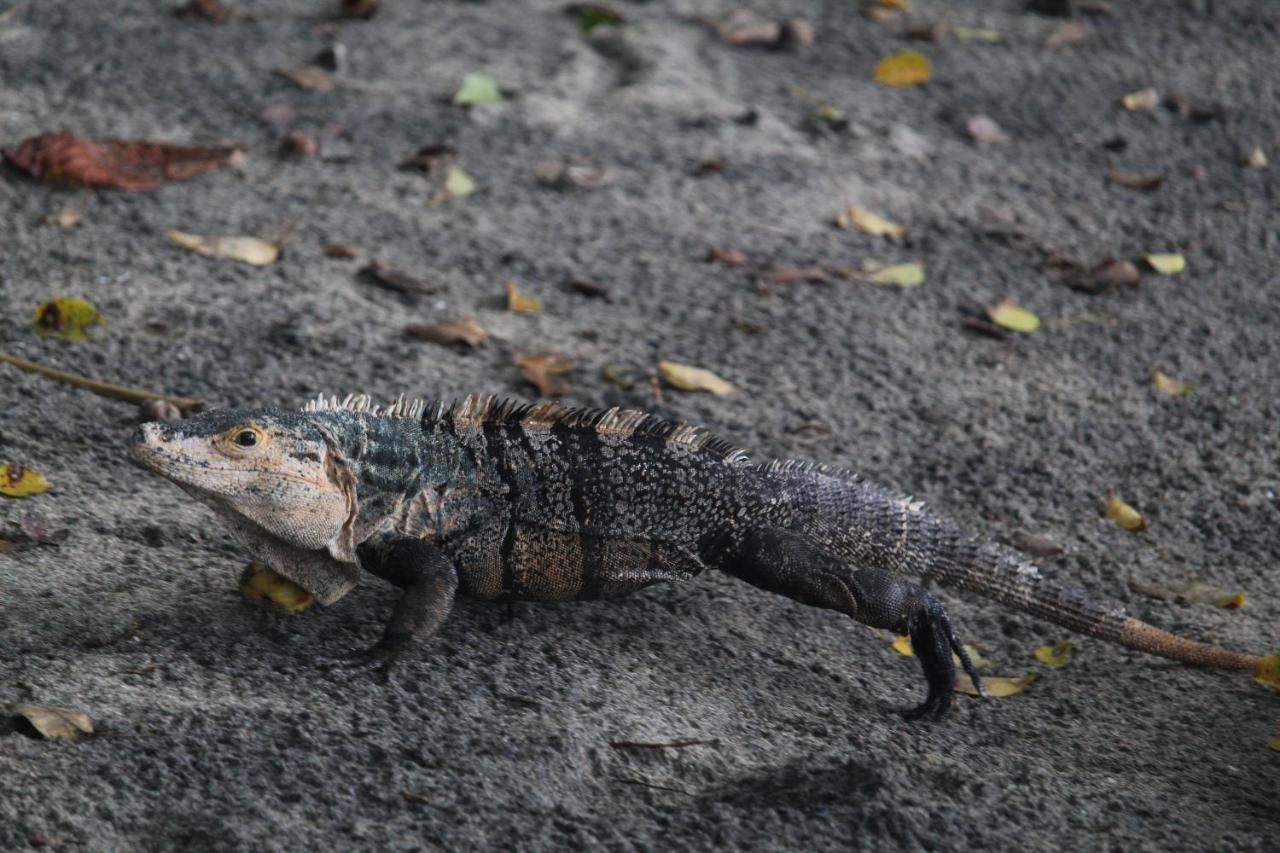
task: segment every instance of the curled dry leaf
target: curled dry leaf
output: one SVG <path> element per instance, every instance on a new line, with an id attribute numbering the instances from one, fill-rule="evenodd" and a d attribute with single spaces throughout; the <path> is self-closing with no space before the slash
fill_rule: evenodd
<path id="1" fill-rule="evenodd" d="M 19 704 L 11 707 L 10 714 L 19 726 L 42 738 L 55 738 L 75 741 L 95 733 L 92 719 L 84 712 L 72 709 L 25 704 Z"/>
<path id="2" fill-rule="evenodd" d="M 1144 191 L 1153 191 L 1162 185 L 1164 178 L 1162 174 L 1146 173 L 1136 173 L 1113 169 L 1108 171 L 1107 177 L 1112 183 L 1132 189 Z"/>
<path id="3" fill-rule="evenodd" d="M 804 281 L 823 282 L 829 280 L 829 275 L 826 270 L 818 266 L 799 267 L 775 264 L 771 264 L 769 267 L 757 273 L 757 278 L 765 282 L 779 284 L 790 284 Z"/>
<path id="4" fill-rule="evenodd" d="M 37 471 L 29 467 L 18 464 L 0 465 L 0 495 L 11 497 L 25 497 L 46 492 L 48 487 L 46 479 Z"/>
<path id="5" fill-rule="evenodd" d="M 721 397 L 734 393 L 735 386 L 706 369 L 663 360 L 659 362 L 658 369 L 663 379 L 674 388 L 687 391 L 706 391 Z"/>
<path id="6" fill-rule="evenodd" d="M 1033 672 L 1019 677 L 983 676 L 982 681 L 986 695 L 990 697 L 1002 698 L 1020 693 L 1039 677 Z M 976 696 L 980 695 L 971 678 L 966 674 L 957 675 L 955 691 L 969 695 Z"/>
<path id="7" fill-rule="evenodd" d="M 356 248 L 348 244 L 338 243 L 331 243 L 325 247 L 325 256 L 337 259 L 352 259 L 358 256 L 359 252 Z"/>
<path id="8" fill-rule="evenodd" d="M 1253 677 L 1258 683 L 1276 690 L 1280 690 L 1280 653 L 1265 655 L 1253 669 Z"/>
<path id="9" fill-rule="evenodd" d="M 905 87 L 919 85 L 929 81 L 931 74 L 930 61 L 920 52 L 912 50 L 903 50 L 895 53 L 881 60 L 875 67 L 873 73 L 874 79 L 881 84 L 897 87 Z"/>
<path id="10" fill-rule="evenodd" d="M 3 150 L 3 156 L 10 164 L 39 180 L 56 181 L 72 185 L 138 191 L 153 189 L 164 181 L 188 179 L 230 162 L 240 149 L 233 147 L 182 146 L 142 141 L 109 139 L 101 142 L 69 133 L 47 133 L 27 139 L 18 145 Z"/>
<path id="11" fill-rule="evenodd" d="M 860 230 L 873 235 L 899 237 L 906 235 L 906 228 L 883 218 L 876 214 L 851 204 L 837 214 L 834 221 L 838 227 L 848 230 Z"/>
<path id="12" fill-rule="evenodd" d="M 987 308 L 986 313 L 991 322 L 1002 328 L 1023 333 L 1030 333 L 1036 331 L 1041 324 L 1040 318 L 1034 313 L 1017 305 L 1008 299 L 998 304 Z"/>
<path id="13" fill-rule="evenodd" d="M 540 395 L 544 397 L 561 396 L 569 392 L 569 385 L 556 377 L 569 371 L 573 365 L 569 359 L 559 354 L 516 354 L 515 363 L 524 378 L 537 389 Z"/>
<path id="14" fill-rule="evenodd" d="M 1105 504 L 1105 513 L 1107 518 L 1123 529 L 1131 531 L 1140 531 L 1146 529 L 1148 525 L 1146 520 L 1137 510 L 1114 493 L 1107 497 Z"/>
<path id="15" fill-rule="evenodd" d="M 68 207 L 63 207 L 53 214 L 50 214 L 44 217 L 44 222 L 49 225 L 56 225 L 65 229 L 71 229 L 81 224 L 81 216 L 79 212 L 72 208 Z"/>
<path id="16" fill-rule="evenodd" d="M 1139 281 L 1140 275 L 1138 267 L 1130 261 L 1110 258 L 1099 263 L 1086 273 L 1071 280 L 1071 286 L 1080 291 L 1097 294 L 1119 286 L 1133 285 Z"/>
<path id="17" fill-rule="evenodd" d="M 1178 599 L 1191 604 L 1205 604 L 1224 609 L 1236 610 L 1244 606 L 1247 596 L 1243 591 L 1231 592 L 1201 581 L 1191 580 L 1184 589 L 1177 594 Z"/>
<path id="18" fill-rule="evenodd" d="M 58 297 L 38 306 L 34 311 L 33 324 L 36 331 L 43 336 L 53 336 L 68 340 L 85 340 L 88 336 L 85 329 L 92 325 L 104 325 L 104 319 L 98 310 L 90 303 L 83 299 L 75 297 Z"/>
<path id="19" fill-rule="evenodd" d="M 1063 547 L 1047 537 L 1020 529 L 1013 534 L 1014 545 L 1020 550 L 1030 556 L 1040 559 L 1049 559 L 1059 557 L 1063 552 Z"/>
<path id="20" fill-rule="evenodd" d="M 302 89 L 311 91 L 324 92 L 332 91 L 335 87 L 335 81 L 331 74 L 317 66 L 310 65 L 295 69 L 288 69 L 280 68 L 274 69 L 273 73 L 287 80 Z"/>
<path id="21" fill-rule="evenodd" d="M 875 262 L 868 261 L 863 264 L 864 269 L 869 273 L 865 279 L 876 284 L 893 286 L 906 289 L 918 286 L 924 282 L 925 276 L 923 265 L 919 262 L 912 262 L 883 266 Z"/>
<path id="22" fill-rule="evenodd" d="M 1050 644 L 1040 646 L 1033 652 L 1037 660 L 1044 664 L 1052 666 L 1060 666 L 1065 664 L 1069 661 L 1072 644 L 1070 640 L 1061 640 Z"/>
<path id="23" fill-rule="evenodd" d="M 483 343 L 488 336 L 484 328 L 474 319 L 468 318 L 463 320 L 434 324 L 409 324 L 404 327 L 403 332 L 406 336 L 446 346 L 461 344 L 473 348 Z"/>
<path id="24" fill-rule="evenodd" d="M 517 313 L 531 314 L 541 312 L 543 308 L 543 302 L 539 297 L 521 292 L 513 280 L 504 285 L 506 292 L 508 309 Z"/>
<path id="25" fill-rule="evenodd" d="M 1244 156 L 1244 165 L 1249 168 L 1258 170 L 1265 169 L 1268 164 L 1268 160 L 1261 146 L 1255 146 Z"/>
<path id="26" fill-rule="evenodd" d="M 1154 88 L 1149 87 L 1144 89 L 1127 94 L 1122 97 L 1121 102 L 1125 109 L 1131 111 L 1149 111 L 1154 109 L 1160 104 L 1160 96 Z"/>
<path id="27" fill-rule="evenodd" d="M 1061 24 L 1047 37 L 1045 44 L 1046 49 L 1054 50 L 1081 44 L 1089 40 L 1091 32 L 1087 25 L 1074 21 L 1069 21 Z"/>
<path id="28" fill-rule="evenodd" d="M 707 259 L 708 262 L 717 262 L 729 266 L 744 266 L 747 262 L 747 257 L 739 250 L 713 247 L 708 250 Z"/>
<path id="29" fill-rule="evenodd" d="M 248 565 L 241 576 L 241 591 L 247 597 L 254 601 L 267 599 L 294 614 L 302 613 L 313 603 L 314 597 L 308 592 L 262 563 L 254 561 Z"/>
<path id="30" fill-rule="evenodd" d="M 387 265 L 377 260 L 373 260 L 356 274 L 361 281 L 404 295 L 413 296 L 427 295 L 438 292 L 440 288 Z"/>
<path id="31" fill-rule="evenodd" d="M 1186 265 L 1185 257 L 1178 253 L 1159 253 L 1157 254 L 1147 254 L 1143 256 L 1143 261 L 1152 269 L 1161 274 L 1171 276 L 1182 272 Z"/>
<path id="32" fill-rule="evenodd" d="M 233 260 L 259 266 L 269 265 L 279 258 L 280 245 L 259 238 L 242 236 L 216 237 L 202 236 L 179 231 L 175 229 L 168 229 L 166 233 L 173 241 L 186 248 L 203 256 Z"/>
<path id="33" fill-rule="evenodd" d="M 468 106 L 478 104 L 496 103 L 502 101 L 503 97 L 497 81 L 493 77 L 480 73 L 468 73 L 464 77 L 460 87 L 453 96 L 452 103 L 457 106 Z"/>
<path id="34" fill-rule="evenodd" d="M 1195 391 L 1195 386 L 1176 379 L 1164 373 L 1158 369 L 1153 369 L 1151 373 L 1152 384 L 1159 392 L 1172 396 L 1185 396 Z"/>
<path id="35" fill-rule="evenodd" d="M 966 130 L 975 141 L 981 144 L 1003 144 L 1009 142 L 1010 138 L 1003 131 L 995 121 L 984 115 L 976 115 L 968 120 L 966 124 Z"/>

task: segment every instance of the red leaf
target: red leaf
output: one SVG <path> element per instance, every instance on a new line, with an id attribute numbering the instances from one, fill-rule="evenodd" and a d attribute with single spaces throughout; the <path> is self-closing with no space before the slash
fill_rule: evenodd
<path id="1" fill-rule="evenodd" d="M 167 180 L 185 180 L 227 163 L 239 149 L 235 147 L 182 146 L 133 140 L 106 140 L 101 142 L 64 132 L 40 134 L 3 151 L 4 158 L 13 166 L 30 174 L 38 180 L 57 181 L 73 185 L 137 191 L 151 190 Z"/>

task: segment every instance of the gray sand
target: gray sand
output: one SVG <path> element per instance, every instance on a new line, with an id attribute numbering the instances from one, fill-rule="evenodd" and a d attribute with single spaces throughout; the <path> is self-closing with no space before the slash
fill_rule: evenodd
<path id="1" fill-rule="evenodd" d="M 1116 0 L 1084 46 L 1045 51 L 1055 20 L 1021 11 L 1022 2 L 914 3 L 916 15 L 1001 30 L 1006 43 L 925 43 L 936 77 L 925 87 L 896 91 L 871 82 L 873 63 L 907 43 L 845 2 L 776 4 L 813 19 L 818 40 L 802 53 L 726 47 L 688 17 L 729 7 L 703 2 L 617 3 L 633 23 L 583 37 L 555 3 L 385 2 L 373 21 L 331 24 L 328 2 L 240 2 L 241 19 L 223 26 L 170 17 L 164 2 L 23 2 L 0 26 L 0 142 L 48 131 L 246 145 L 247 163 L 143 194 L 73 191 L 7 174 L 0 183 L 0 349 L 84 373 L 226 404 L 297 403 L 317 392 L 533 395 L 511 363 L 516 352 L 557 351 L 573 358 L 571 403 L 655 405 L 645 379 L 661 357 L 711 368 L 742 389 L 726 399 L 666 390 L 660 411 L 710 426 L 762 456 L 799 456 L 852 467 L 1000 540 L 1026 527 L 1066 546 L 1045 568 L 1166 628 L 1259 653 L 1277 648 L 1280 413 L 1277 181 L 1280 148 L 1279 18 L 1273 2 Z M 24 850 L 39 832 L 85 850 L 783 847 L 1275 850 L 1279 819 L 1278 698 L 1242 675 L 1200 671 L 1078 637 L 1069 665 L 1047 668 L 1031 652 L 1067 632 L 971 597 L 942 593 L 962 631 L 1003 674 L 1041 677 L 1015 698 L 962 701 L 944 725 L 910 725 L 897 714 L 923 696 L 919 669 L 865 627 L 714 575 L 607 603 L 459 607 L 439 637 L 389 686 L 316 670 L 312 659 L 373 641 L 394 595 L 374 579 L 334 607 L 294 617 L 241 597 L 235 580 L 246 560 L 206 510 L 128 462 L 122 447 L 137 418 L 134 408 L 0 366 L 0 460 L 35 465 L 53 485 L 45 496 L 0 503 L 0 522 L 35 510 L 71 532 L 65 544 L 0 555 L 0 699 L 81 707 L 98 722 L 100 736 L 77 744 L 0 736 L 0 850 Z M 743 250 L 759 265 L 923 260 L 929 280 L 908 292 L 840 280 L 759 287 L 748 272 L 703 261 L 710 245 Z M 1096 297 L 1069 290 L 1044 267 L 1040 242 L 1085 263 L 1161 250 L 1186 253 L 1187 272 Z M 168 242 L 164 228 L 219 235 L 264 232 L 299 218 L 281 261 L 265 269 L 199 257 Z M 961 309 L 1008 295 L 1047 319 L 1106 315 L 997 341 L 961 329 Z M 451 143 L 480 188 L 472 197 L 432 206 L 429 179 L 394 167 L 422 144 Z M 37 338 L 28 325 L 34 305 L 59 293 L 90 298 L 108 319 L 87 344 Z M 335 35 L 349 50 L 343 85 L 329 94 L 299 91 L 270 71 L 305 63 Z M 493 338 L 467 353 L 401 338 L 401 324 L 476 316 Z M 1134 594 L 1131 581 L 1180 589 L 1191 575 L 1249 596 L 1239 612 Z M 1224 108 L 1220 118 L 1199 124 L 1170 110 L 1124 113 L 1116 99 L 1146 85 Z M 582 158 L 606 167 L 614 183 L 597 190 L 549 190 L 533 177 L 537 162 Z M 347 158 L 285 162 L 274 153 L 285 131 L 345 128 Z M 439 294 L 413 300 L 357 282 L 354 271 L 371 256 L 439 285 Z M 830 218 L 850 200 L 910 227 L 900 243 L 832 228 Z M 515 97 L 468 113 L 446 103 L 463 73 L 489 71 Z M 1128 534 L 1101 518 L 1101 500 L 1116 489 L 1148 515 L 1150 531 Z M 1107 167 L 1166 173 L 1163 188 L 1146 194 L 1105 183 Z M 991 115 L 1014 141 L 978 148 L 962 130 L 976 113 Z M 518 317 L 501 304 L 505 280 L 545 299 L 545 313 Z M 1157 395 L 1147 377 L 1153 366 L 1199 386 L 1187 399 Z M 609 741 L 713 740 L 680 750 L 617 750 Z M 813 128 L 805 118 L 821 104 L 846 112 L 848 129 Z M 561 289 L 574 276 L 609 285 L 609 304 Z M 82 208 L 84 224 L 68 231 L 41 221 L 66 204 Z M 325 258 L 331 240 L 360 247 L 364 261 Z M 600 376 L 608 363 L 641 382 L 624 392 Z M 1245 170 L 1240 156 L 1261 144 L 1273 168 Z M 725 173 L 692 176 L 704 158 L 721 158 Z"/>

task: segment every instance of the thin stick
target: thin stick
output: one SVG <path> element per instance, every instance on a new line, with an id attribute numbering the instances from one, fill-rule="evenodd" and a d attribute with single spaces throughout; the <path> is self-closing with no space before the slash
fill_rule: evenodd
<path id="1" fill-rule="evenodd" d="M 653 749 L 682 748 L 703 745 L 717 745 L 715 740 L 680 740 L 669 742 L 647 742 L 625 741 L 611 741 L 607 743 L 611 748 L 620 749 Z"/>
<path id="2" fill-rule="evenodd" d="M 45 366 L 18 356 L 0 353 L 0 363 L 8 363 L 22 370 L 38 373 L 50 379 L 86 389 L 101 396 L 136 403 L 141 403 L 151 400 L 165 400 L 184 412 L 194 411 L 203 407 L 203 402 L 197 399 L 173 396 L 114 384 Z"/>

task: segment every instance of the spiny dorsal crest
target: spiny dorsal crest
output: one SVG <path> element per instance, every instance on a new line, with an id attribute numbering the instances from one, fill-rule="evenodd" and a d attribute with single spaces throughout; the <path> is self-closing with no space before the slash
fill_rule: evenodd
<path id="1" fill-rule="evenodd" d="M 409 400 L 403 395 L 383 406 L 375 405 L 368 394 L 350 394 L 341 400 L 336 396 L 326 397 L 321 393 L 313 400 L 308 401 L 303 408 L 303 412 L 336 411 L 348 411 L 379 416 L 420 419 L 424 413 L 427 403 L 421 399 Z"/>

